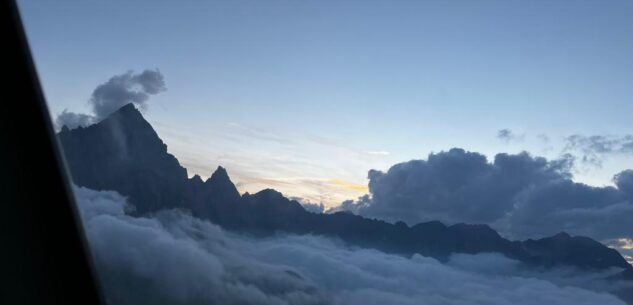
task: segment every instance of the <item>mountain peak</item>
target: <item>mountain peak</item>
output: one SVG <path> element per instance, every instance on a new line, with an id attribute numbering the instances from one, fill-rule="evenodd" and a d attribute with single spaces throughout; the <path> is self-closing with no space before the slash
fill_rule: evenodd
<path id="1" fill-rule="evenodd" d="M 107 117 L 100 122 L 122 121 L 128 123 L 139 122 L 143 122 L 147 124 L 151 129 L 151 125 L 146 121 L 141 113 L 132 103 L 128 103 L 115 111 Z"/>
<path id="2" fill-rule="evenodd" d="M 140 111 L 135 107 L 133 103 L 129 103 L 121 107 L 117 110 L 115 112 L 131 114 L 136 114 L 141 115 Z"/>
<path id="3" fill-rule="evenodd" d="M 571 238 L 571 236 L 567 233 L 563 231 L 551 237 L 554 239 L 561 240 L 566 240 Z"/>
<path id="4" fill-rule="evenodd" d="M 205 182 L 205 183 L 210 184 L 220 184 L 224 185 L 230 183 L 231 185 L 233 184 L 231 181 L 225 168 L 221 166 L 218 166 L 216 170 L 213 173 Z"/>
<path id="5" fill-rule="evenodd" d="M 225 179 L 223 178 L 229 179 L 228 174 L 225 168 L 221 166 L 218 166 L 211 176 L 210 179 L 218 179 L 220 178 Z"/>
<path id="6" fill-rule="evenodd" d="M 195 175 L 194 176 L 190 178 L 190 182 L 191 181 L 196 184 L 203 184 L 202 178 L 198 175 L 197 174 Z"/>
<path id="7" fill-rule="evenodd" d="M 115 190 L 130 199 L 140 213 L 157 210 L 176 202 L 182 202 L 183 193 L 186 186 L 187 172 L 173 155 L 168 153 L 166 144 L 161 140 L 151 125 L 143 117 L 133 104 L 126 104 L 101 121 L 85 128 L 63 129 L 58 135 L 75 184 L 90 188 L 104 190 Z M 134 181 L 132 177 L 139 177 L 139 181 Z"/>
<path id="8" fill-rule="evenodd" d="M 219 196 L 223 198 L 222 200 L 229 202 L 234 202 L 239 200 L 240 196 L 238 191 L 228 175 L 226 169 L 221 166 L 218 166 L 211 176 L 204 183 L 206 191 L 216 194 L 215 196 Z M 217 194 L 222 194 L 221 196 Z"/>
<path id="9" fill-rule="evenodd" d="M 265 196 L 269 197 L 280 198 L 284 197 L 282 193 L 274 189 L 270 188 L 266 188 L 266 189 L 260 191 L 255 194 L 257 196 Z"/>

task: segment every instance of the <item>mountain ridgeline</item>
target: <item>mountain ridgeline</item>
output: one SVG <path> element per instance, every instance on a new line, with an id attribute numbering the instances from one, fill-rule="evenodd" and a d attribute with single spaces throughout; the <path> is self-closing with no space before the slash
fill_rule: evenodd
<path id="1" fill-rule="evenodd" d="M 142 214 L 163 209 L 182 208 L 190 210 L 194 216 L 209 220 L 229 230 L 259 235 L 267 235 L 279 232 L 320 235 L 338 238 L 354 246 L 377 249 L 385 252 L 406 255 L 420 254 L 446 261 L 452 253 L 469 253 L 497 252 L 528 264 L 546 267 L 564 265 L 590 269 L 602 269 L 612 267 L 625 268 L 630 273 L 631 267 L 617 251 L 587 237 L 573 237 L 565 233 L 537 240 L 511 241 L 503 238 L 487 225 L 458 224 L 447 226 L 439 222 L 427 222 L 409 226 L 401 222 L 393 224 L 378 220 L 370 219 L 344 212 L 329 214 L 317 214 L 308 212 L 296 201 L 290 200 L 271 188 L 252 194 L 240 195 L 224 168 L 220 167 L 204 182 L 198 175 L 188 179 L 187 170 L 181 166 L 175 157 L 167 152 L 167 148 L 152 127 L 132 104 L 128 104 L 98 123 L 88 127 L 70 130 L 64 127 L 58 134 L 73 181 L 76 185 L 98 190 L 114 190 L 127 197 L 129 202 L 135 207 L 135 214 Z"/>

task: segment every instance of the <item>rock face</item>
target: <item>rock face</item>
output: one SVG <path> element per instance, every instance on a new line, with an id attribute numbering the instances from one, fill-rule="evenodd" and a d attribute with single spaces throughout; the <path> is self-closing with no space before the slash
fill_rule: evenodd
<path id="1" fill-rule="evenodd" d="M 167 208 L 183 208 L 191 210 L 194 216 L 211 220 L 227 229 L 265 235 L 280 231 L 301 234 L 307 233 L 337 237 L 351 244 L 406 255 L 417 253 L 445 261 L 453 253 L 468 253 L 497 252 L 529 264 L 544 266 L 567 265 L 590 269 L 601 269 L 611 267 L 632 268 L 618 252 L 586 237 L 572 237 L 565 233 L 537 240 L 511 241 L 503 238 L 487 225 L 458 224 L 447 226 L 439 222 L 421 223 L 410 227 L 401 222 L 394 224 L 342 212 L 331 214 L 316 214 L 305 211 L 298 202 L 290 200 L 275 190 L 267 189 L 254 194 L 240 195 L 224 168 L 220 167 L 205 182 L 198 176 L 189 179 L 187 173 L 174 156 L 167 152 L 167 148 L 151 126 L 130 103 L 95 125 L 71 130 L 65 128 L 58 134 L 74 184 L 98 190 L 114 190 L 126 196 L 140 214 Z"/>
<path id="2" fill-rule="evenodd" d="M 115 190 L 128 197 L 134 203 L 138 214 L 183 204 L 182 197 L 188 184 L 187 172 L 173 155 L 167 153 L 167 147 L 149 124 L 132 104 L 128 104 L 97 124 L 84 128 L 69 130 L 64 127 L 58 135 L 73 180 L 76 184 L 99 190 Z"/>

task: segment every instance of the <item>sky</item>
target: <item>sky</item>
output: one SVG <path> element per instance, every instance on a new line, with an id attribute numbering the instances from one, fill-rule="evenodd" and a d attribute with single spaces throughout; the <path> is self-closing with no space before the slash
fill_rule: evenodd
<path id="1" fill-rule="evenodd" d="M 225 167 L 241 191 L 254 192 L 270 186 L 290 196 L 331 207 L 367 193 L 368 170 L 388 170 L 392 165 L 458 147 L 486 155 L 491 161 L 498 152 L 517 153 L 524 150 L 554 160 L 567 153 L 575 156 L 574 180 L 597 186 L 612 185 L 614 174 L 633 166 L 633 124 L 629 123 L 633 107 L 633 3 L 627 1 L 178 1 L 47 1 L 19 0 L 21 11 L 52 117 L 66 111 L 90 113 L 89 99 L 97 86 L 122 73 L 157 68 L 164 77 L 165 91 L 151 96 L 144 114 L 189 173 L 208 177 L 219 164 Z"/>

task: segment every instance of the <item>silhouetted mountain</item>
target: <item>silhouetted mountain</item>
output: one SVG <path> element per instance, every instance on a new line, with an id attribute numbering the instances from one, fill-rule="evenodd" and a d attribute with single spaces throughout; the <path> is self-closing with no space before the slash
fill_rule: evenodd
<path id="1" fill-rule="evenodd" d="M 535 240 L 530 239 L 523 242 L 523 247 L 531 257 L 542 257 L 541 263 L 547 266 L 554 265 L 561 261 L 567 262 L 571 265 L 582 267 L 599 268 L 607 268 L 613 266 L 613 263 L 624 259 L 616 250 L 606 247 L 600 243 L 588 237 L 577 236 L 573 237 L 566 233 L 562 232 L 554 236 Z M 620 265 L 625 267 L 629 264 L 625 262 Z"/>
<path id="2" fill-rule="evenodd" d="M 183 195 L 188 185 L 186 169 L 181 166 L 175 157 L 167 152 L 167 147 L 149 124 L 132 104 L 128 104 L 97 124 L 85 128 L 81 127 L 71 130 L 64 127 L 58 135 L 74 182 L 79 185 L 98 190 L 115 190 L 128 197 L 139 213 L 147 212 L 183 204 Z"/>
<path id="3" fill-rule="evenodd" d="M 394 224 L 342 212 L 331 214 L 316 214 L 308 212 L 296 201 L 290 200 L 275 190 L 267 189 L 254 194 L 239 194 L 224 168 L 220 167 L 205 182 L 197 175 L 189 179 L 186 171 L 171 154 L 151 126 L 131 104 L 121 108 L 104 120 L 92 126 L 70 130 L 64 128 L 58 135 L 75 184 L 98 190 L 114 190 L 128 197 L 130 202 L 136 206 L 137 213 L 144 213 L 167 208 L 187 208 L 197 217 L 208 219 L 228 229 L 262 235 L 272 234 L 278 231 L 301 234 L 313 234 L 337 237 L 356 246 L 372 248 L 391 253 L 410 255 L 417 253 L 446 261 L 451 253 L 468 253 L 497 252 L 524 262 L 541 266 L 568 265 L 584 268 L 631 267 L 618 252 L 586 237 L 572 237 L 565 233 L 537 240 L 511 241 L 503 238 L 487 225 L 458 224 L 447 226 L 439 222 L 420 223 L 410 227 L 402 222 Z"/>
<path id="4" fill-rule="evenodd" d="M 242 212 L 239 209 L 241 197 L 237 189 L 230 180 L 225 169 L 219 166 L 216 171 L 203 183 L 199 176 L 195 176 L 191 179 L 187 189 L 187 193 L 183 194 L 182 202 L 184 206 L 190 208 L 193 214 L 199 217 L 209 219 L 218 223 L 229 223 L 231 219 L 235 219 Z"/>

